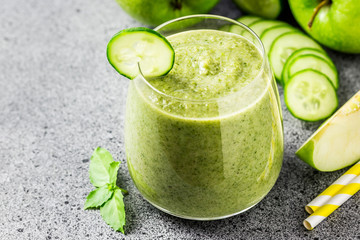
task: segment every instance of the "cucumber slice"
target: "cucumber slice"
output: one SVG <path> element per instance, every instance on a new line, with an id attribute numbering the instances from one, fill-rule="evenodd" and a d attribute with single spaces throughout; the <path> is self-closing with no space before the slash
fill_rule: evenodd
<path id="1" fill-rule="evenodd" d="M 285 102 L 292 115 L 302 120 L 309 121 L 316 121 L 324 119 L 330 116 L 336 109 L 338 105 L 338 101 L 334 87 L 328 78 L 323 74 L 315 70 L 309 69 L 301 71 L 292 76 L 287 85 L 285 85 L 284 96 Z"/>
<path id="2" fill-rule="evenodd" d="M 264 46 L 266 53 L 269 53 L 271 46 L 275 39 L 279 36 L 284 33 L 298 31 L 297 29 L 291 26 L 286 24 L 287 25 L 282 25 L 273 27 L 266 30 L 260 35 L 260 38 Z"/>
<path id="3" fill-rule="evenodd" d="M 249 15 L 245 15 L 247 16 L 243 16 L 237 19 L 237 21 L 242 23 L 248 26 L 250 24 L 254 23 L 254 22 L 262 20 L 260 17 Z"/>
<path id="4" fill-rule="evenodd" d="M 314 48 L 323 51 L 320 45 L 312 39 L 304 34 L 300 32 L 288 32 L 290 33 L 285 33 L 276 38 L 273 43 L 270 49 L 269 56 L 270 63 L 273 69 L 275 77 L 280 80 L 283 67 L 286 61 L 291 54 L 295 51 L 302 48 Z"/>
<path id="5" fill-rule="evenodd" d="M 305 162 L 314 168 L 320 171 L 335 171 L 351 165 L 360 159 L 360 90 L 330 118 L 324 122 L 310 138 L 297 150 L 296 155 Z"/>
<path id="6" fill-rule="evenodd" d="M 319 57 L 320 57 L 326 61 L 336 70 L 336 68 L 334 64 L 330 58 L 325 51 L 317 49 L 311 48 L 302 48 L 295 51 L 289 56 L 284 65 L 282 72 L 281 80 L 281 84 L 284 85 L 284 81 L 283 80 L 285 76 L 284 75 L 287 70 L 284 69 L 288 69 L 289 65 L 291 65 L 295 59 L 303 55 L 309 55 L 307 54 L 315 55 Z"/>
<path id="7" fill-rule="evenodd" d="M 249 15 L 247 16 L 243 16 L 237 19 L 237 21 L 242 23 L 247 26 L 255 22 L 263 20 L 261 18 L 254 16 Z M 244 30 L 243 28 L 237 25 L 231 25 L 228 31 L 236 34 L 243 35 L 245 31 Z"/>
<path id="8" fill-rule="evenodd" d="M 270 28 L 282 25 L 287 25 L 285 22 L 273 20 L 263 20 L 252 23 L 248 26 L 259 36 L 266 30 Z"/>
<path id="9" fill-rule="evenodd" d="M 334 67 L 336 67 L 335 66 L 331 59 L 327 54 L 325 51 L 313 48 L 302 48 L 295 51 L 291 54 L 287 60 L 286 64 L 291 64 L 291 61 L 302 55 L 312 54 L 322 58 Z M 285 69 L 285 66 L 284 67 Z"/>
<path id="10" fill-rule="evenodd" d="M 122 75 L 130 79 L 132 79 L 139 75 L 139 65 L 142 73 L 146 77 L 157 77 L 165 75 L 171 70 L 174 64 L 175 53 L 171 45 L 166 38 L 154 30 L 142 27 L 135 28 L 130 28 L 121 31 L 112 37 L 107 46 L 107 57 L 110 64 Z"/>
<path id="11" fill-rule="evenodd" d="M 284 65 L 282 72 L 281 82 L 284 86 L 283 82 L 283 78 L 284 78 L 283 74 L 285 74 L 285 69 L 287 69 L 289 65 L 291 65 L 296 58 L 303 55 L 307 55 L 309 54 L 314 55 L 320 57 L 324 60 L 328 62 L 332 67 L 336 69 L 335 65 L 327 54 L 327 53 L 322 50 L 311 48 L 303 48 L 295 51 L 290 55 Z"/>
<path id="12" fill-rule="evenodd" d="M 232 25 L 230 26 L 228 31 L 239 35 L 243 35 L 244 31 L 245 31 L 244 28 L 241 27 L 237 25 Z"/>
<path id="13" fill-rule="evenodd" d="M 291 61 L 291 63 L 286 65 L 283 70 L 282 77 L 282 81 L 284 85 L 286 85 L 289 79 L 296 73 L 305 69 L 313 69 L 318 71 L 326 75 L 329 79 L 333 85 L 336 90 L 338 87 L 338 74 L 336 68 L 323 58 L 315 55 L 309 54 L 305 54 L 307 55 L 303 55 L 299 56 Z"/>
<path id="14" fill-rule="evenodd" d="M 229 32 L 230 31 L 230 27 L 233 25 L 224 25 L 220 27 L 219 30 L 222 31 Z"/>

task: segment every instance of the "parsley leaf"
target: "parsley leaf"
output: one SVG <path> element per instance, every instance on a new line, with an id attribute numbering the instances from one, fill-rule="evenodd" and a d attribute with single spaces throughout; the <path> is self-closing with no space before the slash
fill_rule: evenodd
<path id="1" fill-rule="evenodd" d="M 113 172 L 110 173 L 110 165 L 113 161 L 112 155 L 105 149 L 103 148 L 97 147 L 99 148 L 96 148 L 91 158 L 89 170 L 90 178 L 91 183 L 96 187 L 100 187 L 108 183 L 110 183 L 110 174 L 113 174 Z"/>
<path id="2" fill-rule="evenodd" d="M 84 209 L 93 208 L 97 208 L 104 204 L 104 203 L 110 199 L 113 194 L 113 192 L 112 185 L 108 184 L 106 184 L 101 187 L 97 188 L 94 190 L 90 192 L 84 205 Z"/>
<path id="3" fill-rule="evenodd" d="M 111 226 L 114 230 L 123 232 L 124 234 L 124 228 L 122 227 L 126 224 L 125 217 L 125 211 L 124 206 L 123 197 L 121 189 L 117 188 L 116 188 L 110 200 L 106 202 L 102 207 L 101 205 L 100 211 L 101 215 L 107 224 Z"/>

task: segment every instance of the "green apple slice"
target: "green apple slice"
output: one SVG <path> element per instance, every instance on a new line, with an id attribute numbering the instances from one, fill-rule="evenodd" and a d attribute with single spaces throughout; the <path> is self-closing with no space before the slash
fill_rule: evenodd
<path id="1" fill-rule="evenodd" d="M 154 30 L 142 27 L 138 27 L 136 28 L 130 28 L 121 31 L 112 37 L 107 46 L 107 57 L 110 64 L 122 75 L 130 79 L 134 78 L 140 74 L 140 66 L 142 74 L 146 77 L 159 77 L 167 74 L 172 68 L 174 64 L 175 53 L 171 45 L 166 38 Z"/>
<path id="2" fill-rule="evenodd" d="M 360 159 L 360 91 L 359 91 L 329 119 L 323 123 L 317 131 L 297 150 L 296 155 L 305 162 L 314 168 L 320 171 L 334 171 L 351 165 Z"/>

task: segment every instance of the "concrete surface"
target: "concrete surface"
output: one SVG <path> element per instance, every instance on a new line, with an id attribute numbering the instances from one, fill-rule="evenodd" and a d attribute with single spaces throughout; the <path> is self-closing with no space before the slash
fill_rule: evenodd
<path id="1" fill-rule="evenodd" d="M 132 183 L 125 164 L 123 127 L 125 100 L 128 80 L 118 75 L 107 62 L 105 54 L 106 45 L 111 36 L 121 29 L 141 25 L 123 12 L 114 0 L 71 1 L 67 0 L 40 1 L 36 0 L 3 0 L 0 9 L 0 221 L 0 239 L 200 239 L 360 239 L 360 194 L 356 195 L 310 233 L 302 226 L 302 222 L 307 216 L 304 206 L 346 170 L 342 170 L 332 173 L 321 173 L 314 170 L 294 156 L 294 152 L 309 135 L 318 127 L 320 123 L 305 123 L 292 117 L 283 104 L 285 137 L 285 157 L 280 177 L 270 194 L 254 208 L 244 214 L 223 220 L 208 222 L 200 222 L 184 220 L 162 213 L 143 200 Z M 112 230 L 102 219 L 98 211 L 86 211 L 82 209 L 86 195 L 93 189 L 88 178 L 89 157 L 96 146 L 106 147 L 122 164 L 119 173 L 121 185 L 131 193 L 125 197 L 127 215 L 126 236 Z M 360 55 L 349 55 L 328 51 L 340 72 L 341 85 L 338 92 L 341 105 L 360 88 Z M 235 18 L 241 14 L 230 0 L 224 0 L 211 12 Z M 280 88 L 282 103 L 284 97 Z"/>

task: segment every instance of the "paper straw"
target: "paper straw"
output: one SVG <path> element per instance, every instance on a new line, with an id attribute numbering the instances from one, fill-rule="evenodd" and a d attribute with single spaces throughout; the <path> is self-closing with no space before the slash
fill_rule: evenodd
<path id="1" fill-rule="evenodd" d="M 338 192 L 346 185 L 352 180 L 359 175 L 360 175 L 360 160 L 358 163 L 354 165 L 332 184 L 320 194 L 308 204 L 305 206 L 305 210 L 310 214 L 314 213 L 320 207 Z"/>
<path id="2" fill-rule="evenodd" d="M 315 227 L 328 216 L 339 207 L 352 196 L 358 191 L 360 190 L 360 176 L 356 176 L 350 183 L 345 186 L 334 196 L 327 201 L 323 206 L 318 209 L 306 219 L 305 219 L 303 223 L 305 227 L 309 230 L 311 230 Z"/>

